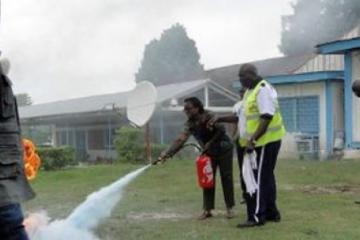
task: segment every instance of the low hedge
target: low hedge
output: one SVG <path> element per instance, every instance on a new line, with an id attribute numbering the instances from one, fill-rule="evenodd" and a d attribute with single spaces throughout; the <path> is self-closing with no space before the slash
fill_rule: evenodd
<path id="1" fill-rule="evenodd" d="M 141 163 L 146 162 L 146 158 L 144 138 L 144 133 L 143 129 L 134 128 L 130 127 L 122 127 L 117 131 L 114 143 L 117 153 L 118 157 L 118 161 L 122 162 Z M 159 144 L 151 144 L 151 153 L 153 159 L 156 159 L 160 154 L 163 151 L 167 148 L 167 145 Z"/>
<path id="2" fill-rule="evenodd" d="M 77 164 L 75 156 L 76 156 L 74 148 L 66 146 L 62 147 L 41 147 L 37 148 L 37 152 L 41 160 L 41 165 L 44 170 L 56 170 L 61 169 L 67 166 L 71 166 Z"/>

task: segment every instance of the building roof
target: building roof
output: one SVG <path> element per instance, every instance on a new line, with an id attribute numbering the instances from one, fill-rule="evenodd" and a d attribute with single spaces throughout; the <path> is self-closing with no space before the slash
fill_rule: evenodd
<path id="1" fill-rule="evenodd" d="M 316 46 L 321 54 L 343 54 L 350 50 L 355 50 L 360 49 L 360 37 L 355 37 L 357 38 L 346 39 L 342 39 L 334 41 L 323 43 Z"/>
<path id="2" fill-rule="evenodd" d="M 91 112 L 104 111 L 112 104 L 115 104 L 116 107 L 121 107 L 125 106 L 128 92 L 121 92 L 119 93 L 107 94 L 78 98 L 59 101 L 20 107 L 19 108 L 19 114 L 21 119 L 34 118 L 39 117 L 54 116 L 66 114 L 74 114 Z"/>
<path id="3" fill-rule="evenodd" d="M 212 82 L 208 79 L 204 79 L 202 80 L 190 81 L 186 82 L 174 83 L 166 85 L 157 86 L 157 92 L 158 96 L 157 99 L 157 103 L 160 103 L 169 100 L 173 98 L 179 98 L 189 93 L 194 92 L 205 86 L 206 84 Z"/>
<path id="4" fill-rule="evenodd" d="M 311 54 L 300 55 L 296 56 L 288 56 L 268 59 L 250 62 L 255 65 L 258 69 L 260 75 L 264 77 L 277 75 L 281 75 L 290 74 L 294 72 L 303 65 L 310 59 L 316 55 L 311 53 Z M 233 81 L 238 79 L 238 71 L 242 64 L 233 65 L 207 70 L 207 76 L 212 80 L 224 87 L 228 89 L 233 89 L 232 87 Z"/>
<path id="5" fill-rule="evenodd" d="M 76 114 L 97 112 L 101 112 L 109 110 L 115 107 L 118 109 L 122 109 L 126 107 L 127 102 L 127 98 L 131 92 L 122 92 L 116 93 L 99 95 L 79 98 L 59 101 L 28 106 L 20 107 L 19 112 L 21 119 L 28 119 L 40 117 L 47 117 L 72 114 Z M 188 82 L 183 82 L 175 84 L 162 85 L 157 87 L 157 103 L 161 103 L 165 101 L 170 100 L 173 98 L 179 98 L 203 88 L 205 85 L 210 84 L 221 90 L 232 97 L 236 97 L 230 92 L 208 79 L 199 80 Z"/>

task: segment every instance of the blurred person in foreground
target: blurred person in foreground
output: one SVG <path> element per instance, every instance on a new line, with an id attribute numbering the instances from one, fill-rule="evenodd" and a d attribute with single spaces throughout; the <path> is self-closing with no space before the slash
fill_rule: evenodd
<path id="1" fill-rule="evenodd" d="M 219 167 L 224 198 L 227 210 L 226 217 L 230 219 L 234 217 L 233 209 L 234 205 L 233 169 L 232 165 L 233 151 L 233 145 L 230 138 L 226 134 L 224 126 L 216 123 L 210 130 L 207 126 L 207 122 L 215 115 L 204 109 L 202 102 L 197 97 L 191 97 L 184 100 L 184 112 L 188 118 L 183 131 L 167 150 L 161 153 L 156 163 L 159 162 L 164 162 L 169 158 L 175 155 L 182 147 L 191 135 L 198 141 L 203 150 L 211 159 L 214 178 L 216 178 L 216 171 Z M 212 211 L 215 207 L 215 185 L 213 188 L 203 189 L 203 211 L 198 219 L 203 220 L 212 217 Z"/>
<path id="2" fill-rule="evenodd" d="M 26 178 L 24 170 L 23 153 L 23 148 L 21 138 L 20 123 L 16 99 L 12 90 L 12 83 L 7 76 L 10 66 L 8 59 L 0 59 L 0 89 L 1 93 L 0 98 L 0 180 L 0 240 L 25 240 L 29 239 L 25 231 L 23 223 L 23 215 L 20 203 L 30 199 L 35 196 Z"/>

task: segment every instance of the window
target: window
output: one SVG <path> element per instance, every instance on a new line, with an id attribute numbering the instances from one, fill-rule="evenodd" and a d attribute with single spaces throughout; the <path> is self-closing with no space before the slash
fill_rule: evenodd
<path id="1" fill-rule="evenodd" d="M 67 140 L 66 131 L 58 131 L 56 135 L 57 144 L 58 146 L 62 146 L 67 145 Z"/>
<path id="2" fill-rule="evenodd" d="M 111 128 L 109 133 L 109 128 L 105 128 L 107 129 L 104 129 L 104 135 L 102 135 L 106 138 L 104 139 L 105 141 L 105 149 L 115 149 L 115 147 L 113 143 L 115 139 L 116 135 L 116 130 L 115 128 Z"/>
<path id="3" fill-rule="evenodd" d="M 298 125 L 298 129 L 300 132 L 311 133 L 318 133 L 319 131 L 319 102 L 318 97 L 304 97 L 298 99 L 297 109 Z"/>
<path id="4" fill-rule="evenodd" d="M 285 125 L 288 132 L 299 132 L 313 134 L 318 134 L 319 130 L 319 100 L 318 96 L 308 96 L 306 97 L 293 97 L 279 98 L 279 102 L 280 108 Z"/>
<path id="5" fill-rule="evenodd" d="M 296 130 L 296 99 L 294 98 L 280 98 L 279 101 L 280 108 L 284 123 L 287 131 L 290 132 L 295 132 Z"/>
<path id="6" fill-rule="evenodd" d="M 88 133 L 88 148 L 92 150 L 100 150 L 105 149 L 105 140 L 104 142 L 105 136 L 105 132 L 101 129 L 96 129 L 92 130 L 89 130 Z"/>

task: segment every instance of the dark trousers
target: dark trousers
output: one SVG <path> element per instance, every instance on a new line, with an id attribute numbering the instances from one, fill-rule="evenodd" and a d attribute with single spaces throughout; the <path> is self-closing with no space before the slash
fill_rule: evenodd
<path id="1" fill-rule="evenodd" d="M 1 207 L 0 208 L 0 239 L 3 240 L 27 240 L 29 239 L 25 231 L 23 224 L 23 216 L 20 204 L 13 204 Z"/>
<path id="2" fill-rule="evenodd" d="M 233 156 L 233 147 L 231 149 L 220 156 L 211 157 L 212 161 L 212 166 L 215 180 L 216 176 L 217 168 L 219 167 L 220 174 L 223 192 L 225 203 L 227 208 L 232 208 L 234 205 L 234 197 L 233 174 L 232 160 Z M 215 187 L 213 188 L 203 189 L 203 208 L 208 211 L 215 208 Z"/>
<path id="3" fill-rule="evenodd" d="M 249 221 L 255 221 L 259 223 L 264 223 L 266 219 L 270 219 L 274 218 L 280 214 L 277 208 L 276 203 L 276 183 L 275 179 L 274 170 L 276 164 L 277 158 L 281 145 L 281 141 L 277 141 L 265 145 L 265 146 L 255 148 L 257 155 L 257 160 L 258 166 L 257 170 L 254 170 L 254 175 L 257 181 L 259 188 L 257 192 L 251 196 L 247 193 L 245 199 L 247 204 L 247 208 L 248 218 Z"/>
<path id="4" fill-rule="evenodd" d="M 244 160 L 245 147 L 241 147 L 238 140 L 236 140 L 235 143 L 237 155 L 239 171 L 240 183 L 242 192 L 242 196 L 245 201 L 246 196 L 245 195 L 246 191 L 246 187 L 243 179 L 242 172 L 243 158 Z"/>

